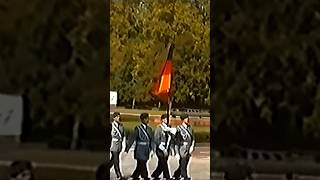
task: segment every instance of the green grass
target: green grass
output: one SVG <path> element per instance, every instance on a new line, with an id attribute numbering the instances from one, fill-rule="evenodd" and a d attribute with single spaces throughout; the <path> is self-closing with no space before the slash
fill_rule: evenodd
<path id="1" fill-rule="evenodd" d="M 196 142 L 210 142 L 210 127 L 197 126 L 193 126 L 194 134 L 195 132 Z M 140 124 L 138 121 L 124 121 L 126 122 L 122 122 L 124 126 L 125 130 L 129 135 L 137 125 Z M 152 123 L 148 124 L 154 129 L 156 128 L 157 124 Z"/>
<path id="2" fill-rule="evenodd" d="M 128 134 L 132 133 L 132 132 L 137 125 L 140 124 L 140 120 L 139 116 L 135 115 L 122 114 L 121 116 L 122 122 L 124 125 L 125 130 Z M 193 126 L 193 129 L 195 133 L 196 141 L 199 142 L 210 142 L 210 127 L 204 126 Z M 139 114 L 143 112 L 146 112 L 152 115 L 160 115 L 165 113 L 165 111 L 149 110 L 133 109 L 117 108 L 113 110 L 122 113 L 128 113 Z M 154 129 L 157 127 L 157 124 L 153 123 L 153 121 L 151 120 L 149 124 L 153 130 Z M 152 117 L 150 118 L 153 119 Z"/>
<path id="3" fill-rule="evenodd" d="M 134 127 L 138 125 L 139 124 L 140 124 L 139 122 L 135 121 L 125 121 L 123 122 L 122 122 L 124 126 L 125 129 L 134 129 Z M 205 132 L 209 133 L 210 131 L 210 127 L 197 126 L 193 126 L 194 133 L 195 132 Z M 151 123 L 148 124 L 154 129 L 156 128 L 157 124 Z"/>

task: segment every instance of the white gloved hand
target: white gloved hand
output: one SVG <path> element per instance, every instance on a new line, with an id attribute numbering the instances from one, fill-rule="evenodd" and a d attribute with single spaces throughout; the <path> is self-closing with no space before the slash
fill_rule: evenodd
<path id="1" fill-rule="evenodd" d="M 189 150 L 189 154 L 191 154 L 194 150 L 195 141 L 193 141 Z"/>
<path id="2" fill-rule="evenodd" d="M 180 158 L 180 157 L 178 153 L 176 153 L 175 157 L 178 161 Z"/>
<path id="3" fill-rule="evenodd" d="M 169 151 L 165 150 L 163 151 L 165 156 L 168 156 L 168 152 Z"/>
<path id="4" fill-rule="evenodd" d="M 154 154 L 154 152 L 152 150 L 150 153 L 150 158 L 153 158 Z"/>
<path id="5" fill-rule="evenodd" d="M 177 131 L 176 128 L 170 128 L 169 132 L 170 130 L 170 134 L 171 133 L 175 135 Z"/>
<path id="6" fill-rule="evenodd" d="M 165 150 L 165 147 L 163 143 L 162 142 L 159 146 L 159 149 L 163 151 Z"/>

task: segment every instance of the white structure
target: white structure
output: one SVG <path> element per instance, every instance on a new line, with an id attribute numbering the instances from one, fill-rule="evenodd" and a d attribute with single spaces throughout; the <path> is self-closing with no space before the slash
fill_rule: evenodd
<path id="1" fill-rule="evenodd" d="M 0 94 L 0 136 L 20 136 L 22 132 L 23 108 L 23 101 L 21 96 L 15 96 Z"/>
<path id="2" fill-rule="evenodd" d="M 115 91 L 110 91 L 110 106 L 116 106 L 117 104 L 117 92 Z"/>

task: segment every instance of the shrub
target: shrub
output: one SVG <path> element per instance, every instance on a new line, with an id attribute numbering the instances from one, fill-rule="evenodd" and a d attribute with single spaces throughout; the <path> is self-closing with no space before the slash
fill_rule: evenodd
<path id="1" fill-rule="evenodd" d="M 204 132 L 195 132 L 196 142 L 210 142 L 210 132 L 208 132 L 202 131 Z"/>

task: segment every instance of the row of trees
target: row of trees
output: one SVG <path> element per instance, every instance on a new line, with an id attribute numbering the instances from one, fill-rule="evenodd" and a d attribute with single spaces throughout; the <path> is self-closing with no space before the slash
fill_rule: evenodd
<path id="1" fill-rule="evenodd" d="M 45 126 L 49 121 L 53 123 L 72 118 L 78 118 L 86 123 L 92 123 L 96 119 L 104 124 L 105 117 L 106 77 L 105 68 L 101 64 L 107 64 L 106 55 L 107 34 L 106 5 L 103 1 L 98 0 L 88 1 L 72 1 L 56 0 L 48 1 L 37 0 L 28 2 L 4 1 L 0 3 L 0 21 L 3 26 L 0 27 L 0 93 L 15 94 L 19 95 L 24 93 L 30 100 L 30 108 L 34 126 L 35 125 Z"/>
<path id="2" fill-rule="evenodd" d="M 228 136 L 235 141 L 237 137 L 256 138 L 255 142 L 286 144 L 304 143 L 313 138 L 320 138 L 320 110 L 319 105 L 320 89 L 319 85 L 320 79 L 319 22 L 319 14 L 316 8 L 320 5 L 319 1 L 314 0 L 306 1 L 301 0 L 295 1 L 267 1 L 256 3 L 248 3 L 244 1 L 233 1 L 233 3 L 217 3 L 215 14 L 216 19 L 214 29 L 215 35 L 213 41 L 215 45 L 214 51 L 215 61 L 216 86 L 214 97 L 214 104 L 216 116 L 214 128 L 219 132 L 218 139 L 225 141 Z"/>
<path id="3" fill-rule="evenodd" d="M 111 90 L 118 91 L 120 103 L 137 102 L 156 102 L 156 100 L 150 93 L 153 83 L 153 79 L 160 74 L 161 67 L 167 57 L 169 43 L 175 43 L 175 47 L 173 59 L 174 72 L 173 73 L 173 103 L 182 106 L 187 106 L 191 104 L 206 105 L 210 105 L 210 94 L 209 83 L 210 75 L 209 56 L 210 52 L 209 43 L 209 1 L 203 0 L 194 1 L 188 0 L 167 0 L 157 1 L 149 0 L 129 1 L 111 0 L 110 16 L 111 20 L 110 49 L 110 84 Z"/>
<path id="4" fill-rule="evenodd" d="M 155 100 L 150 94 L 153 77 L 158 75 L 160 68 L 166 57 L 168 43 L 174 42 L 176 46 L 173 59 L 174 65 L 174 101 L 183 105 L 194 103 L 198 100 L 203 104 L 209 104 L 211 99 L 215 116 L 213 127 L 216 140 L 227 142 L 227 138 L 234 140 L 240 137 L 257 137 L 256 141 L 285 142 L 296 142 L 302 137 L 320 138 L 320 92 L 319 88 L 320 76 L 319 44 L 320 40 L 319 25 L 319 13 L 316 8 L 320 5 L 318 0 L 262 1 L 258 3 L 243 1 L 221 1 L 215 5 L 214 45 L 215 83 L 214 97 L 209 98 L 209 1 L 201 0 L 139 0 L 115 0 L 110 3 L 111 32 L 110 37 L 110 88 L 119 92 L 121 102 L 129 102 L 134 99 L 138 102 Z M 0 2 L 0 22 L 6 26 L 0 26 L 0 93 L 25 94 L 30 100 L 33 123 L 43 126 L 48 122 L 55 122 L 78 117 L 86 123 L 92 123 L 96 120 L 105 125 L 105 99 L 107 86 L 105 68 L 100 64 L 107 64 L 106 53 L 108 39 L 105 3 L 101 0 L 83 1 L 73 1 L 53 0 L 49 1 L 36 0 L 23 2 L 7 1 Z"/>
<path id="5" fill-rule="evenodd" d="M 130 101 L 135 97 L 137 102 L 148 101 L 152 99 L 148 92 L 151 88 L 151 84 L 154 76 L 159 73 L 160 66 L 165 60 L 167 51 L 166 47 L 169 42 L 176 42 L 174 57 L 175 75 L 174 73 L 175 102 L 186 103 L 193 98 L 202 99 L 203 103 L 209 104 L 209 89 L 208 85 L 209 73 L 209 5 L 207 1 L 130 1 L 116 1 L 110 2 L 110 34 L 108 34 L 108 20 L 106 3 L 100 0 L 86 1 L 72 1 L 54 0 L 48 2 L 36 0 L 31 2 L 22 2 L 6 1 L 0 3 L 0 22 L 6 26 L 0 26 L 0 93 L 15 94 L 19 95 L 23 94 L 30 99 L 30 108 L 33 127 L 38 126 L 45 127 L 49 124 L 72 119 L 77 119 L 87 124 L 105 124 L 105 108 L 107 92 L 107 79 L 106 67 L 109 63 L 107 57 L 110 56 L 110 88 L 119 92 L 121 101 Z M 111 54 L 106 54 L 108 47 Z"/>

